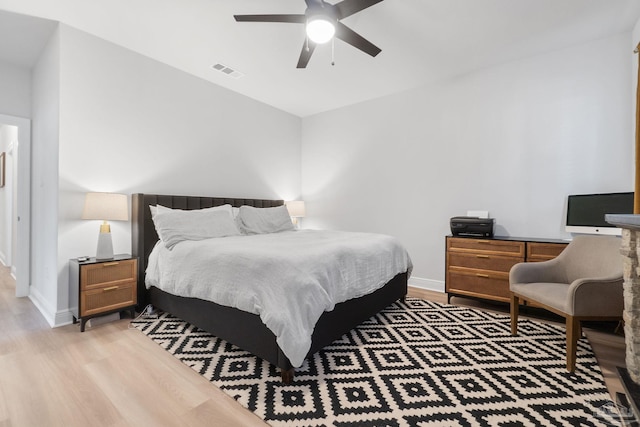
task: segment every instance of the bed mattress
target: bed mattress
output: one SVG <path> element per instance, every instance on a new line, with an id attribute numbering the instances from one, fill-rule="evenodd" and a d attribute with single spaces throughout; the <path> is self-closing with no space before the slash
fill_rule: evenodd
<path id="1" fill-rule="evenodd" d="M 295 367 L 300 366 L 309 350 L 314 326 L 323 312 L 332 310 L 335 304 L 368 294 L 380 288 L 399 273 L 411 273 L 412 263 L 407 252 L 397 239 L 388 235 L 320 230 L 296 230 L 287 232 L 253 235 L 233 236 L 195 241 L 182 241 L 169 250 L 160 241 L 152 251 L 146 271 L 145 286 L 152 286 L 174 295 L 206 300 L 259 315 L 262 321 L 275 335 L 279 346 Z"/>

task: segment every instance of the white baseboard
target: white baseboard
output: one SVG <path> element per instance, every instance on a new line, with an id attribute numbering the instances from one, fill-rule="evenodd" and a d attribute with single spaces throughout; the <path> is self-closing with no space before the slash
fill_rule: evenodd
<path id="1" fill-rule="evenodd" d="M 45 300 L 40 292 L 32 286 L 30 288 L 29 298 L 41 313 L 47 322 L 52 328 L 72 324 L 73 316 L 70 310 L 57 311 Z"/>
<path id="2" fill-rule="evenodd" d="M 10 275 L 14 280 L 18 280 L 16 278 L 16 267 L 13 265 L 10 266 Z M 7 267 L 4 256 L 3 254 L 1 257 L 0 255 L 0 264 L 1 264 L 6 267 Z"/>
<path id="3" fill-rule="evenodd" d="M 28 297 L 40 312 L 51 327 L 55 327 L 55 309 L 49 305 L 47 301 L 43 297 L 34 287 L 30 287 L 30 291 Z"/>
<path id="4" fill-rule="evenodd" d="M 72 323 L 73 317 L 72 313 L 68 310 L 58 312 L 50 306 L 42 296 L 35 288 L 31 287 L 29 297 L 30 299 L 42 314 L 52 328 L 66 325 Z M 408 285 L 414 287 L 431 291 L 440 292 L 445 292 L 445 285 L 443 281 L 441 281 L 416 277 L 411 277 L 409 280 Z"/>
<path id="5" fill-rule="evenodd" d="M 67 325 L 72 323 L 73 319 L 73 314 L 68 310 L 63 310 L 65 311 L 56 312 L 55 318 L 55 322 L 53 327 L 58 327 Z"/>
<path id="6" fill-rule="evenodd" d="M 430 279 L 426 279 L 417 277 L 410 277 L 408 284 L 410 286 L 422 289 L 438 292 L 445 292 L 445 285 L 444 281 L 439 281 Z"/>

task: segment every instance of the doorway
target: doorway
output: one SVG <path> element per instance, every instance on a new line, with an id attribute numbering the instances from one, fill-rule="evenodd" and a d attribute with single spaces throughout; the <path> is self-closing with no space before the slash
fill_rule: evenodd
<path id="1" fill-rule="evenodd" d="M 6 171 L 15 169 L 12 181 L 12 194 L 10 202 L 12 206 L 11 212 L 10 230 L 11 240 L 15 242 L 8 245 L 10 253 L 7 258 L 11 260 L 12 273 L 16 280 L 16 297 L 28 296 L 30 291 L 30 244 L 31 240 L 30 233 L 30 200 L 31 194 L 30 190 L 31 128 L 31 123 L 29 119 L 0 114 L 0 124 L 17 127 L 16 137 L 7 142 L 5 162 L 12 161 L 12 167 Z"/>

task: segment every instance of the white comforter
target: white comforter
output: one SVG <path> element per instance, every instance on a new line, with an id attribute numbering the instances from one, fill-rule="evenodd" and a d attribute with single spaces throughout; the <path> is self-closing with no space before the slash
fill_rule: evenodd
<path id="1" fill-rule="evenodd" d="M 264 324 L 273 332 L 281 349 L 295 367 L 300 366 L 310 348 L 314 326 L 324 311 L 331 311 L 335 304 L 370 293 L 381 287 L 398 273 L 411 272 L 412 264 L 407 252 L 394 237 L 377 234 L 316 230 L 297 230 L 278 233 L 217 238 L 198 241 L 182 241 L 169 250 L 160 243 L 155 247 L 150 256 L 146 273 L 146 288 L 153 286 L 175 295 L 204 299 L 259 315 Z"/>

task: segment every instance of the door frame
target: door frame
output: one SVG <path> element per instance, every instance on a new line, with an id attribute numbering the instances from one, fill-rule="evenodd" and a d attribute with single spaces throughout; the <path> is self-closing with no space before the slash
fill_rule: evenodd
<path id="1" fill-rule="evenodd" d="M 18 127 L 18 145 L 17 184 L 16 188 L 17 194 L 17 231 L 16 240 L 17 244 L 16 253 L 12 255 L 12 260 L 15 264 L 16 278 L 16 297 L 24 297 L 30 294 L 30 275 L 31 217 L 30 212 L 31 190 L 31 175 L 30 171 L 31 159 L 31 119 L 0 114 L 0 123 Z"/>

